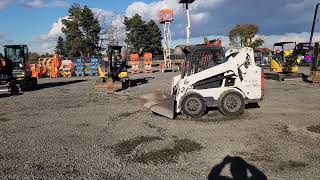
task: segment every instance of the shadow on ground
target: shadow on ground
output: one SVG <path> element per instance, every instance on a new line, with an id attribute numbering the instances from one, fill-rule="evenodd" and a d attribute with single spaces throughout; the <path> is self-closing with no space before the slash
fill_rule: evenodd
<path id="1" fill-rule="evenodd" d="M 39 90 L 50 88 L 62 86 L 78 83 L 84 82 L 88 80 L 73 80 L 73 81 L 57 82 L 48 83 L 38 84 L 34 89 L 28 90 L 24 90 L 24 92 L 38 91 Z M 20 95 L 16 95 L 10 94 L 10 92 L 6 93 L 2 93 L 0 94 L 0 98 L 4 98 L 14 96 L 18 96 Z M 19 94 L 22 95 L 24 94 Z"/>
<path id="2" fill-rule="evenodd" d="M 10 97 L 12 95 L 9 93 L 2 93 L 1 95 L 0 93 L 0 98 Z"/>
<path id="3" fill-rule="evenodd" d="M 38 84 L 37 86 L 33 91 L 44 89 L 56 87 L 68 85 L 72 84 L 79 83 L 87 81 L 88 80 L 73 80 L 73 81 L 57 82 L 48 83 Z"/>
<path id="4" fill-rule="evenodd" d="M 226 156 L 223 161 L 217 165 L 213 167 L 209 175 L 208 176 L 208 180 L 267 180 L 267 176 L 261 171 L 253 165 L 252 165 L 248 163 L 240 157 L 234 157 Z M 230 165 L 230 173 L 233 177 L 229 177 L 221 175 L 222 172 L 229 163 Z M 248 172 L 250 172 L 250 177 Z"/>
<path id="5" fill-rule="evenodd" d="M 142 78 L 130 79 L 130 82 L 129 87 L 135 87 L 140 85 L 147 84 L 149 81 L 150 80 L 154 79 L 154 77 L 149 77 L 145 78 Z"/>

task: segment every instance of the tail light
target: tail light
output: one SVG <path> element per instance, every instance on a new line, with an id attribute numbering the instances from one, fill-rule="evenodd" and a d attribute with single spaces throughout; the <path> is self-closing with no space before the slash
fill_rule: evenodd
<path id="1" fill-rule="evenodd" d="M 265 89 L 265 82 L 264 75 L 264 71 L 265 70 L 261 69 L 261 94 L 262 96 L 260 97 L 264 97 Z"/>

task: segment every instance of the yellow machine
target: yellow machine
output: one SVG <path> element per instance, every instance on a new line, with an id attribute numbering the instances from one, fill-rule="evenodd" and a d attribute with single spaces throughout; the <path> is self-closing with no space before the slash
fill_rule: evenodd
<path id="1" fill-rule="evenodd" d="M 278 43 L 275 43 L 274 46 L 274 54 L 271 60 L 270 65 L 270 69 L 272 72 L 279 73 L 286 73 L 284 74 L 293 73 L 297 73 L 299 72 L 298 61 L 299 61 L 298 58 L 295 57 L 293 53 L 293 50 L 285 50 L 285 45 L 289 45 L 290 44 L 294 46 L 295 48 L 296 44 L 295 42 L 282 42 Z"/>
<path id="2" fill-rule="evenodd" d="M 125 58 L 121 57 L 121 52 L 122 46 L 109 46 L 107 53 L 108 53 L 107 60 L 102 62 L 101 66 L 98 66 L 99 81 L 103 80 L 102 81 L 102 83 L 98 83 L 96 84 L 96 88 L 106 88 L 109 90 L 114 91 L 118 91 L 127 88 L 129 83 L 129 78 L 127 68 L 127 62 Z M 103 69 L 104 67 L 106 70 L 105 72 Z"/>

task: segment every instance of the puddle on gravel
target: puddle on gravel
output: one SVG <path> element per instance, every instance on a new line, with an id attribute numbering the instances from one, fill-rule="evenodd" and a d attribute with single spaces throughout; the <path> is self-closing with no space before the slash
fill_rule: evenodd
<path id="1" fill-rule="evenodd" d="M 114 122 L 114 121 L 123 119 L 137 114 L 143 112 L 142 110 L 136 110 L 138 111 L 128 112 L 121 113 L 116 116 L 110 118 L 109 120 L 112 122 Z"/>
<path id="2" fill-rule="evenodd" d="M 268 154 L 252 152 L 235 152 L 232 154 L 239 156 L 243 156 L 247 158 L 248 160 L 256 162 L 273 162 L 273 158 L 272 155 Z"/>
<path id="3" fill-rule="evenodd" d="M 76 126 L 80 128 L 81 127 L 87 127 L 91 125 L 88 123 L 82 123 L 77 125 Z"/>
<path id="4" fill-rule="evenodd" d="M 289 160 L 291 161 L 283 161 L 279 163 L 279 170 L 281 170 L 282 171 L 286 169 L 290 170 L 295 169 L 299 169 L 304 168 L 308 166 L 309 165 L 303 162 L 297 161 L 293 161 Z"/>
<path id="5" fill-rule="evenodd" d="M 139 145 L 146 143 L 148 143 L 159 140 L 162 140 L 162 138 L 157 136 L 142 136 L 136 138 L 124 141 L 115 145 L 109 148 L 113 150 L 113 151 L 116 156 L 122 157 L 129 154 L 135 150 Z"/>
<path id="6" fill-rule="evenodd" d="M 307 127 L 307 130 L 311 132 L 320 134 L 320 125 L 317 125 L 313 126 Z"/>
<path id="7" fill-rule="evenodd" d="M 240 120 L 249 120 L 253 119 L 253 115 L 247 112 L 245 112 L 242 114 L 238 116 L 230 117 L 228 117 L 224 115 L 219 112 L 210 112 L 210 113 L 201 118 L 196 119 L 188 118 L 181 116 L 182 117 L 177 117 L 176 120 L 183 120 L 201 122 L 206 122 L 204 123 L 211 122 L 226 122 Z"/>
<path id="8" fill-rule="evenodd" d="M 177 163 L 177 160 L 181 154 L 186 153 L 198 152 L 199 151 L 203 149 L 202 145 L 196 142 L 192 141 L 188 139 L 183 139 L 179 140 L 175 140 L 174 146 L 171 148 L 167 148 L 149 152 L 147 153 L 141 154 L 133 158 L 131 161 L 141 163 L 148 164 L 150 163 L 155 164 L 176 163 Z"/>
<path id="9" fill-rule="evenodd" d="M 291 131 L 290 133 L 289 128 L 287 125 L 283 125 L 279 124 L 280 125 L 276 125 L 276 127 L 280 132 L 281 133 L 284 135 L 291 135 Z"/>
<path id="10" fill-rule="evenodd" d="M 11 119 L 3 117 L 0 117 L 0 122 L 7 122 L 11 121 Z"/>

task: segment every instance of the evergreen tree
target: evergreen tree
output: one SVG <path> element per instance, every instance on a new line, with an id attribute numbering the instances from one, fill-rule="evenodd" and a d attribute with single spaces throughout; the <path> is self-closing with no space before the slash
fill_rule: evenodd
<path id="1" fill-rule="evenodd" d="M 84 6 L 82 10 L 80 24 L 81 29 L 83 34 L 84 40 L 84 53 L 89 56 L 91 55 L 95 55 L 98 53 L 99 49 L 99 42 L 101 27 L 97 18 L 95 18 L 93 13 L 91 9 L 90 9 L 86 6 Z"/>
<path id="2" fill-rule="evenodd" d="M 161 54 L 162 52 L 162 39 L 161 32 L 158 26 L 155 22 L 156 21 L 150 20 L 147 24 L 146 22 L 142 20 L 140 15 L 136 14 L 131 18 L 125 17 L 124 23 L 126 28 L 127 33 L 126 34 L 127 39 L 125 41 L 128 46 L 130 52 L 135 52 L 140 54 L 141 55 L 146 52 L 150 52 L 154 54 Z"/>
<path id="3" fill-rule="evenodd" d="M 66 56 L 65 46 L 64 39 L 60 36 L 59 35 L 57 42 L 57 44 L 55 49 L 55 53 L 58 54 L 65 56 Z"/>
<path id="4" fill-rule="evenodd" d="M 147 24 L 147 32 L 146 34 L 148 39 L 146 40 L 148 41 L 146 51 L 155 54 L 161 54 L 162 52 L 162 39 L 161 32 L 158 26 L 155 22 L 154 20 L 150 20 Z"/>
<path id="5" fill-rule="evenodd" d="M 97 54 L 99 50 L 98 46 L 99 44 L 99 34 L 101 30 L 101 27 L 98 21 L 95 17 L 91 9 L 86 6 L 82 7 L 78 4 L 73 4 L 68 11 L 68 19 L 61 20 L 64 26 L 62 30 L 66 37 L 65 44 L 65 48 L 69 56 L 77 57 L 82 56 L 88 56 Z"/>
<path id="6" fill-rule="evenodd" d="M 61 31 L 65 34 L 66 39 L 65 44 L 66 49 L 68 53 L 68 56 L 75 57 L 77 57 L 82 56 L 83 50 L 83 45 L 82 47 L 83 39 L 83 35 L 80 29 L 81 12 L 82 10 L 81 6 L 78 4 L 73 4 L 68 11 L 69 12 L 68 19 L 63 19 L 62 22 L 64 26 Z"/>
<path id="7" fill-rule="evenodd" d="M 131 18 L 125 17 L 124 24 L 125 24 L 127 33 L 126 34 L 127 38 L 125 41 L 129 48 L 130 52 L 133 52 L 141 54 L 146 50 L 148 41 L 147 34 L 147 27 L 145 21 L 142 20 L 140 15 L 136 14 Z"/>

